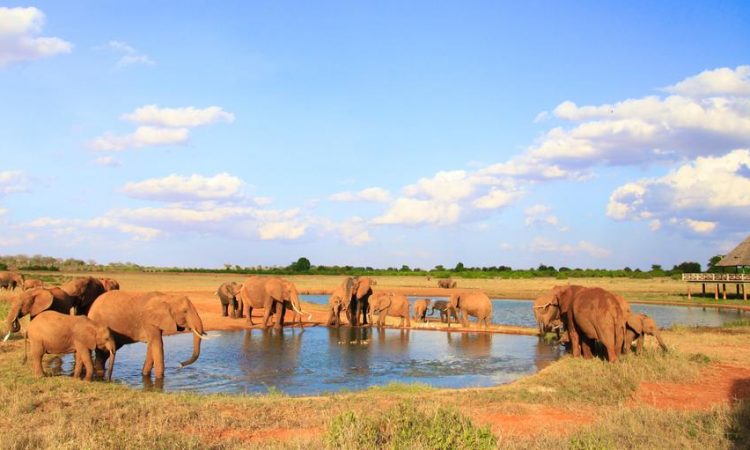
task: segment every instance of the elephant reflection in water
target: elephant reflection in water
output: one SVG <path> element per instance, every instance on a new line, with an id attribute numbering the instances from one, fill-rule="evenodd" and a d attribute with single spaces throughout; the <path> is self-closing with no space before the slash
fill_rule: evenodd
<path id="1" fill-rule="evenodd" d="M 456 350 L 456 353 L 460 355 L 474 357 L 472 358 L 490 357 L 492 349 L 492 335 L 488 333 L 458 333 L 446 332 L 448 346 Z"/>
<path id="2" fill-rule="evenodd" d="M 408 349 L 410 338 L 410 330 L 408 329 L 391 330 L 381 329 L 376 329 L 377 341 L 377 349 L 379 354 L 400 354 L 408 351 Z"/>
<path id="3" fill-rule="evenodd" d="M 291 384 L 298 370 L 304 330 L 299 330 L 292 328 L 291 332 L 273 329 L 259 330 L 246 330 L 243 341 L 242 354 L 239 358 L 239 368 L 245 375 L 246 379 L 269 386 L 275 386 L 282 390 L 285 385 Z"/>
<path id="4" fill-rule="evenodd" d="M 369 374 L 373 343 L 372 342 L 373 330 L 368 327 L 346 327 L 337 328 L 328 328 L 329 337 L 328 366 L 332 368 L 340 367 L 346 371 L 365 374 Z"/>

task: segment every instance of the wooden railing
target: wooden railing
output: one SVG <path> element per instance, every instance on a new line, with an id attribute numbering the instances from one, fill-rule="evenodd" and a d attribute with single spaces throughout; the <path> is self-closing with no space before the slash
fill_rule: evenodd
<path id="1" fill-rule="evenodd" d="M 737 274 L 715 273 L 686 273 L 682 275 L 682 280 L 689 282 L 750 282 L 750 274 Z"/>

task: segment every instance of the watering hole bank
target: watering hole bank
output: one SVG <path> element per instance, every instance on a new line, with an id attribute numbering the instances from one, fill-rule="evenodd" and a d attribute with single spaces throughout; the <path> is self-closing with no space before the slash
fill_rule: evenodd
<path id="1" fill-rule="evenodd" d="M 165 337 L 165 378 L 157 383 L 140 375 L 146 344 L 134 344 L 124 347 L 118 352 L 114 379 L 135 388 L 208 393 L 245 394 L 279 392 L 293 396 L 319 395 L 330 392 L 353 391 L 392 383 L 420 383 L 439 388 L 485 387 L 508 383 L 537 372 L 558 359 L 564 352 L 560 346 L 539 341 L 536 336 L 467 332 L 435 332 L 417 329 L 335 328 L 319 326 L 302 329 L 288 327 L 282 331 L 270 330 L 211 331 L 209 340 L 203 342 L 200 359 L 190 367 L 178 368 L 179 362 L 191 354 L 193 336 L 186 334 Z M 651 315 L 662 328 L 676 325 L 717 327 L 738 317 L 735 311 L 656 305 L 634 304 L 631 309 Z M 535 327 L 530 300 L 499 300 L 493 302 L 493 322 L 522 327 Z M 73 359 L 69 355 L 62 360 L 61 372 L 72 373 Z M 303 296 L 303 300 L 312 303 L 326 303 L 327 296 Z"/>

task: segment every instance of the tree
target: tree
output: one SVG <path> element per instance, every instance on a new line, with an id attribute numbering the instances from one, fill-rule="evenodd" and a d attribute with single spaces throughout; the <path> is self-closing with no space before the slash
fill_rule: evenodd
<path id="1" fill-rule="evenodd" d="M 701 273 L 701 267 L 699 263 L 695 262 L 683 262 L 673 267 L 672 271 L 682 273 Z"/>
<path id="2" fill-rule="evenodd" d="M 289 269 L 295 272 L 306 272 L 310 270 L 311 264 L 308 258 L 304 257 L 300 257 L 297 261 L 292 263 L 289 267 Z"/>
<path id="3" fill-rule="evenodd" d="M 410 272 L 411 270 L 409 266 L 407 265 L 402 265 L 401 269 L 399 270 L 402 272 Z"/>
<path id="4" fill-rule="evenodd" d="M 464 271 L 465 268 L 463 263 L 462 262 L 458 262 L 453 270 L 455 272 L 459 272 Z"/>
<path id="5" fill-rule="evenodd" d="M 708 263 L 708 267 L 707 271 L 710 272 L 715 272 L 719 270 L 719 269 L 716 265 L 723 257 L 723 255 L 716 255 L 712 257 L 711 257 Z"/>
<path id="6" fill-rule="evenodd" d="M 663 270 L 661 265 L 656 264 L 652 264 L 651 269 L 652 272 L 662 271 Z"/>

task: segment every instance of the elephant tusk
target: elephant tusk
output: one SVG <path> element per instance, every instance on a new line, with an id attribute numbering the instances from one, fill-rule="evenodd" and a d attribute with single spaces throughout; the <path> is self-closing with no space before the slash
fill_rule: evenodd
<path id="1" fill-rule="evenodd" d="M 10 329 L 5 336 L 4 335 L 3 342 L 6 342 L 9 338 L 11 334 L 11 333 Z"/>
<path id="2" fill-rule="evenodd" d="M 535 306 L 532 308 L 538 309 L 542 309 L 547 307 L 553 304 L 551 303 L 547 303 L 547 304 L 540 306 Z"/>
<path id="3" fill-rule="evenodd" d="M 206 336 L 202 335 L 196 331 L 197 330 L 191 329 L 192 333 L 196 335 L 196 336 L 202 340 L 209 340 L 210 338 Z"/>

